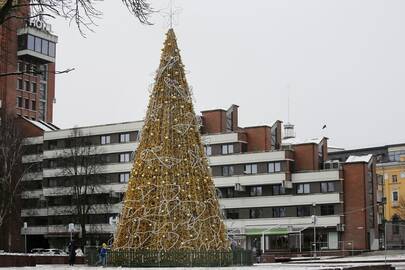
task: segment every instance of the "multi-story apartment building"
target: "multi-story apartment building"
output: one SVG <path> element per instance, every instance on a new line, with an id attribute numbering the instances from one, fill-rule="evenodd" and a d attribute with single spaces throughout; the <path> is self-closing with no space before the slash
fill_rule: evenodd
<path id="1" fill-rule="evenodd" d="M 12 113 L 30 119 L 47 122 L 52 122 L 53 114 L 53 105 L 55 98 L 55 62 L 57 37 L 51 31 L 51 26 L 37 19 L 26 20 L 22 18 L 29 18 L 29 7 L 22 7 L 16 17 L 6 21 L 4 24 L 0 25 L 0 75 L 0 109 L 3 108 Z"/>
<path id="2" fill-rule="evenodd" d="M 315 235 L 317 249 L 329 249 L 352 248 L 364 250 L 378 248 L 378 232 L 375 164 L 372 156 L 350 157 L 343 162 L 329 161 L 327 150 L 327 138 L 303 141 L 293 138 L 282 140 L 282 122 L 276 121 L 273 126 L 238 127 L 238 106 L 232 106 L 230 110 L 202 111 L 202 130 L 204 144 L 230 236 L 234 239 L 234 244 L 250 249 L 261 248 L 267 251 L 298 251 L 311 250 Z M 72 135 L 86 138 L 86 144 L 96 148 L 103 161 L 99 171 L 101 179 L 93 195 L 95 208 L 89 212 L 90 220 L 86 227 L 90 245 L 111 239 L 114 231 L 114 220 L 120 212 L 122 196 L 125 191 L 132 164 L 133 153 L 137 147 L 143 121 L 132 122 L 59 130 L 46 129 L 43 135 L 26 139 L 27 153 L 23 161 L 33 169 L 24 179 L 26 190 L 22 195 L 23 201 L 22 220 L 28 224 L 28 229 L 21 228 L 21 234 L 27 234 L 29 248 L 44 246 L 63 247 L 69 241 L 70 233 L 79 238 L 81 229 L 77 223 L 73 231 L 69 232 L 68 224 L 74 222 L 74 216 L 65 210 L 72 206 L 69 191 L 69 176 L 63 173 L 61 158 L 72 149 Z"/>
<path id="3" fill-rule="evenodd" d="M 333 159 L 342 160 L 353 154 L 370 154 L 374 156 L 377 162 L 377 167 L 376 171 L 379 178 L 380 185 L 378 191 L 378 197 L 383 197 L 385 207 L 380 206 L 380 213 L 389 221 L 395 218 L 405 219 L 405 199 L 405 144 L 395 144 L 393 145 L 388 145 L 366 148 L 348 150 L 338 151 L 329 154 Z"/>

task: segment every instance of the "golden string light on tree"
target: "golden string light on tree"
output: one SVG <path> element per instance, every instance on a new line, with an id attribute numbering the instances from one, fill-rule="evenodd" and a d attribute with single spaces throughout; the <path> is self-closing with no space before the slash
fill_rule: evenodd
<path id="1" fill-rule="evenodd" d="M 168 30 L 162 51 L 160 66 L 156 73 L 155 83 L 151 94 L 140 144 L 137 150 L 117 230 L 113 247 L 116 250 L 126 249 L 141 250 L 194 250 L 198 251 L 215 250 L 229 250 L 226 229 L 222 218 L 214 184 L 210 175 L 207 160 L 204 153 L 199 131 L 200 123 L 194 112 L 190 90 L 185 77 L 184 67 L 182 63 L 173 29 Z"/>

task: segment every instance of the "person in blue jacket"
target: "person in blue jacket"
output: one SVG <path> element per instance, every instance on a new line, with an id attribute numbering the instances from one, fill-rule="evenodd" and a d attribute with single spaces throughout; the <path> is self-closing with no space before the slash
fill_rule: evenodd
<path id="1" fill-rule="evenodd" d="M 106 265 L 106 261 L 107 257 L 106 259 L 107 251 L 107 245 L 104 243 L 103 243 L 101 248 L 99 252 L 99 264 L 100 262 L 103 267 L 107 266 Z"/>

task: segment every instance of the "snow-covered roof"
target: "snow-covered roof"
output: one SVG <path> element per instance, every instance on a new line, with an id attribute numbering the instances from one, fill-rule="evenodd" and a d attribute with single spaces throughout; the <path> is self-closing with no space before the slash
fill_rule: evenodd
<path id="1" fill-rule="evenodd" d="M 53 131 L 59 129 L 56 126 L 52 125 L 50 125 L 42 121 L 38 121 L 32 120 L 28 118 L 23 116 L 22 118 L 23 118 L 27 121 L 39 128 L 45 131 Z"/>
<path id="2" fill-rule="evenodd" d="M 289 138 L 287 139 L 283 139 L 282 144 L 285 145 L 292 145 L 303 144 L 312 143 L 319 144 L 322 140 L 324 138 L 317 138 L 307 139 L 293 138 Z"/>
<path id="3" fill-rule="evenodd" d="M 347 163 L 362 162 L 366 162 L 366 163 L 370 162 L 371 158 L 372 158 L 372 154 L 367 154 L 369 155 L 357 156 L 352 156 L 352 155 L 348 157 L 346 161 Z"/>

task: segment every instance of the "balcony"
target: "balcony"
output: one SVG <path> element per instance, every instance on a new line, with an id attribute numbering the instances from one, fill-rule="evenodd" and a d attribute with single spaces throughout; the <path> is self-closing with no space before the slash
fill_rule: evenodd
<path id="1" fill-rule="evenodd" d="M 215 177 L 213 178 L 216 188 L 223 187 L 232 187 L 236 184 L 240 184 L 242 186 L 268 185 L 275 184 L 282 184 L 286 179 L 286 173 L 274 173 L 270 174 L 261 174 L 243 175 L 237 176 Z"/>
<path id="2" fill-rule="evenodd" d="M 226 198 L 220 199 L 221 208 L 227 209 L 242 208 L 268 207 L 287 206 L 292 206 L 311 205 L 315 202 L 318 204 L 333 204 L 340 203 L 342 200 L 339 193 L 320 194 L 296 195 L 289 195 L 267 196 L 248 197 L 230 198 Z"/>

